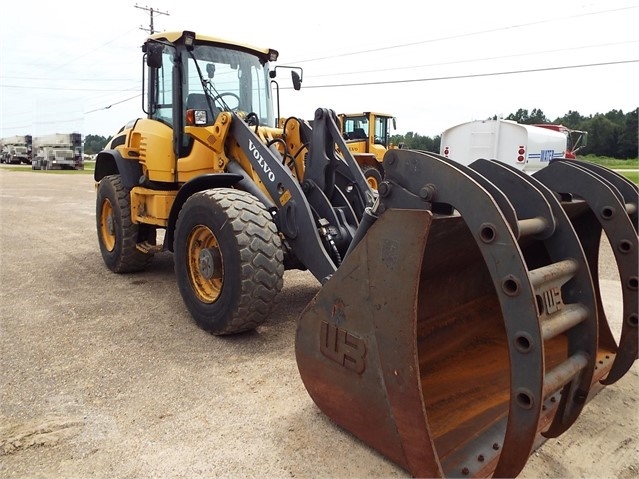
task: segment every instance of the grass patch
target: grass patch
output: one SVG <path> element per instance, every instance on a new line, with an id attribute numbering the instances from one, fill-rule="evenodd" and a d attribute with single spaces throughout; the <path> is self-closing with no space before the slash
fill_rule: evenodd
<path id="1" fill-rule="evenodd" d="M 630 181 L 636 184 L 639 184 L 639 159 L 633 159 L 623 160 L 606 157 L 600 157 L 593 155 L 586 155 L 588 156 L 578 157 L 579 160 L 587 161 L 611 169 L 615 170 Z"/>
<path id="2" fill-rule="evenodd" d="M 30 170 L 28 171 L 33 171 L 35 173 L 50 174 L 81 174 L 79 175 L 86 174 L 93 174 L 94 170 L 87 170 L 86 168 L 83 170 Z"/>
<path id="3" fill-rule="evenodd" d="M 608 168 L 620 170 L 618 169 L 639 169 L 639 159 L 634 159 L 622 160 L 613 158 L 605 157 L 601 157 L 593 155 L 579 156 L 578 159 L 581 160 L 591 162 Z"/>
<path id="4" fill-rule="evenodd" d="M 636 184 L 639 184 L 639 171 L 620 171 L 619 173 L 626 178 L 632 182 Z"/>
<path id="5" fill-rule="evenodd" d="M 2 169 L 6 171 L 13 171 L 28 172 L 46 174 L 93 174 L 95 169 L 95 162 L 91 162 L 89 163 L 85 163 L 84 170 L 34 170 L 27 166 L 20 166 L 16 165 L 3 167 Z"/>

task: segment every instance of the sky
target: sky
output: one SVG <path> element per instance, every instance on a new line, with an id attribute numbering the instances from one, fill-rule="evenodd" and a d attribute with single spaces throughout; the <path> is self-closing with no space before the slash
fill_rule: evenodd
<path id="1" fill-rule="evenodd" d="M 626 113 L 639 108 L 639 5 L 638 0 L 538 0 L 534 2 L 498 1 L 473 2 L 452 0 L 436 2 L 407 0 L 355 2 L 328 0 L 317 2 L 281 0 L 274 2 L 247 0 L 240 2 L 150 0 L 150 3 L 116 0 L 106 3 L 60 0 L 56 2 L 27 1 L 3 3 L 0 16 L 0 137 L 74 132 L 110 137 L 130 120 L 142 116 L 142 45 L 150 30 L 152 8 L 154 31 L 188 30 L 278 50 L 281 54 L 275 65 L 291 65 L 303 68 L 302 90 L 280 89 L 281 116 L 294 116 L 312 120 L 316 108 L 330 108 L 341 114 L 372 110 L 397 117 L 395 134 L 415 133 L 433 137 L 459 123 L 514 113 L 519 109 L 541 109 L 550 121 L 574 110 L 585 117 L 618 109 Z"/>

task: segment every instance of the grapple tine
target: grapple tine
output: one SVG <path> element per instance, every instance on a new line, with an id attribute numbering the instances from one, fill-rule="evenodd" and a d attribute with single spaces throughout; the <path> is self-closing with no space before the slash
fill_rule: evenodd
<path id="1" fill-rule="evenodd" d="M 618 191 L 632 224 L 636 231 L 639 229 L 639 187 L 623 176 L 615 171 L 602 166 L 584 161 L 574 160 L 561 160 L 560 162 L 568 163 L 572 165 L 575 165 L 594 173 L 604 179 Z"/>
<path id="2" fill-rule="evenodd" d="M 527 263 L 531 269 L 531 281 L 535 287 L 539 302 L 538 306 L 544 338 L 555 338 L 558 328 L 568 336 L 567 360 L 547 373 L 544 381 L 545 397 L 554 392 L 553 384 L 559 383 L 563 388 L 559 407 L 550 426 L 543 434 L 547 437 L 556 437 L 567 430 L 574 422 L 583 408 L 592 382 L 597 359 L 598 331 L 596 310 L 597 306 L 595 293 L 586 258 L 578 238 L 566 214 L 554 194 L 539 181 L 516 169 L 498 161 L 478 160 L 469 166 L 479 172 L 495 184 L 510 198 L 520 220 L 537 216 L 545 222 L 550 222 L 556 226 L 543 236 L 535 235 L 540 240 L 530 244 L 527 240 L 520 241 L 522 250 Z M 535 199 L 539 194 L 546 200 L 549 210 L 539 208 L 543 203 Z M 561 277 L 561 282 L 552 280 Z"/>
<path id="3" fill-rule="evenodd" d="M 532 175 L 563 198 L 562 205 L 567 212 L 585 250 L 595 285 L 598 302 L 600 344 L 598 357 L 614 356 L 613 364 L 605 377 L 600 377 L 601 383 L 607 385 L 615 382 L 626 374 L 638 356 L 638 336 L 637 332 L 638 314 L 637 294 L 638 286 L 638 242 L 636 220 L 636 213 L 639 196 L 636 186 L 614 172 L 583 162 L 556 161 Z M 611 331 L 601 298 L 598 269 L 601 230 L 606 234 L 615 258 L 621 283 L 623 310 L 621 334 L 617 345 Z"/>
<path id="4" fill-rule="evenodd" d="M 430 157 L 438 160 L 451 166 L 456 170 L 461 172 L 476 182 L 490 194 L 502 213 L 514 235 L 518 238 L 521 224 L 518 220 L 517 215 L 510 201 L 505 194 L 494 184 L 475 170 L 474 169 L 456 162 L 444 156 L 428 152 L 424 152 Z"/>

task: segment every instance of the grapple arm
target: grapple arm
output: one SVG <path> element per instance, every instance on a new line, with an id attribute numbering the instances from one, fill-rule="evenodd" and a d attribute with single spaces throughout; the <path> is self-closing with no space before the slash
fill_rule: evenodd
<path id="1" fill-rule="evenodd" d="M 333 189 L 340 186 L 339 174 L 355 189 L 355 193 L 364 208 L 373 206 L 375 195 L 367 182 L 360 168 L 347 146 L 340 132 L 335 112 L 329 109 L 319 108 L 315 112 L 308 155 L 304 178 L 306 183 L 311 183 L 329 197 L 333 196 Z M 335 147 L 339 148 L 339 155 Z"/>

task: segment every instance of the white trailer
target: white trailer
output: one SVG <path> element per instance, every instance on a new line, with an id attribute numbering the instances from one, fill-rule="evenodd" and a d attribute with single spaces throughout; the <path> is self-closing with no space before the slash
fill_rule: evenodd
<path id="1" fill-rule="evenodd" d="M 514 121 L 500 119 L 496 120 L 481 120 L 464 123 L 454 126 L 444 131 L 441 138 L 440 154 L 456 162 L 467 165 L 478 159 L 496 159 L 527 173 L 533 173 L 548 165 L 551 160 L 565 157 L 565 153 L 567 149 L 567 138 L 565 134 L 551 129 L 528 125 L 520 124 Z"/>
<path id="2" fill-rule="evenodd" d="M 84 169 L 82 137 L 80 133 L 71 133 L 69 134 L 54 134 L 35 137 L 33 140 L 33 148 L 35 152 L 34 158 L 32 162 L 32 169 L 50 170 L 51 169 Z"/>

